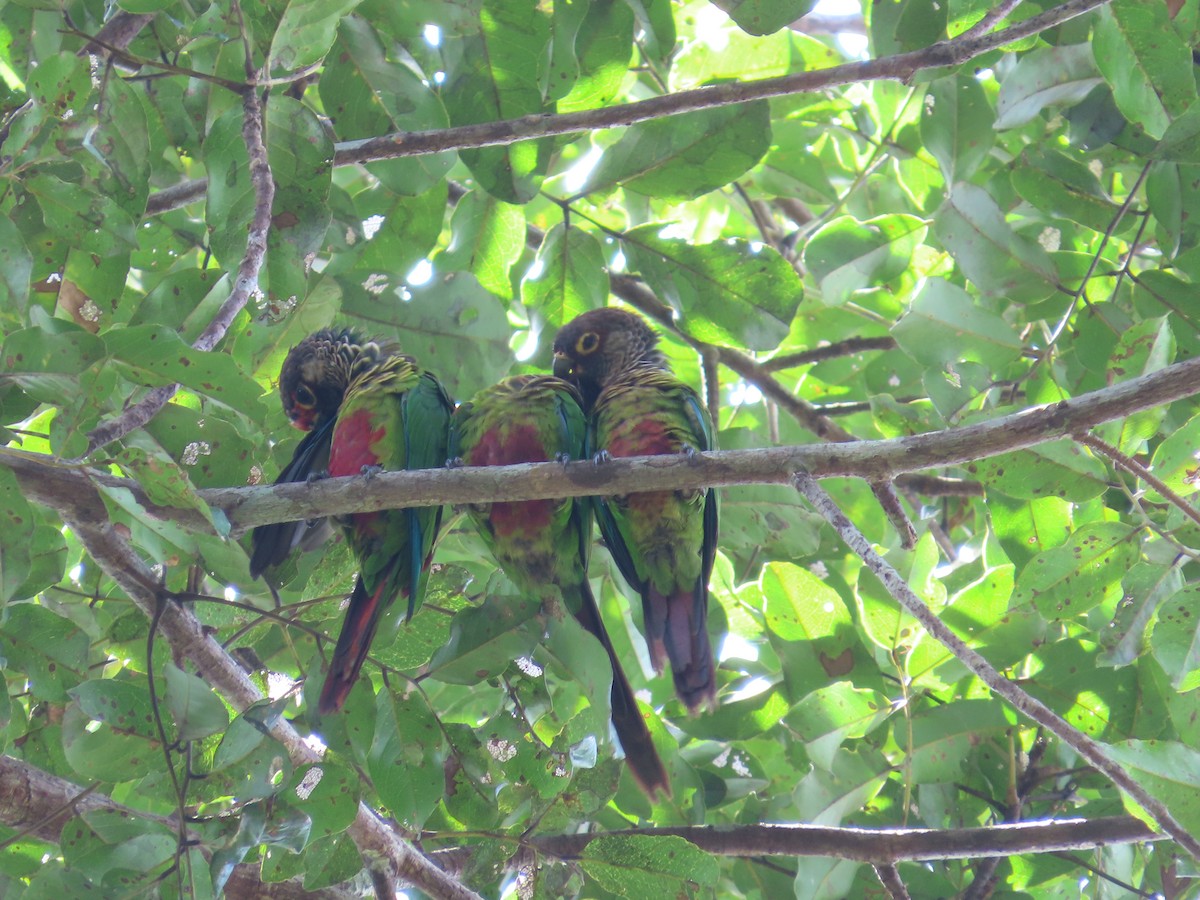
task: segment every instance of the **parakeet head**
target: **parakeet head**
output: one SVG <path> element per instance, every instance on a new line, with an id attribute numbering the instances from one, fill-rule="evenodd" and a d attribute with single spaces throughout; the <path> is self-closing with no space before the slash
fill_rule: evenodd
<path id="1" fill-rule="evenodd" d="M 348 329 L 322 329 L 308 336 L 290 351 L 281 369 L 279 387 L 283 409 L 295 427 L 306 432 L 331 419 L 336 415 L 352 376 L 355 363 L 368 343 L 355 330 Z"/>
<path id="2" fill-rule="evenodd" d="M 577 317 L 558 331 L 553 344 L 555 374 L 579 385 L 586 397 L 593 397 L 616 375 L 632 367 L 640 365 L 663 367 L 666 361 L 656 347 L 658 336 L 640 316 L 617 308 L 608 307 L 590 311 Z"/>

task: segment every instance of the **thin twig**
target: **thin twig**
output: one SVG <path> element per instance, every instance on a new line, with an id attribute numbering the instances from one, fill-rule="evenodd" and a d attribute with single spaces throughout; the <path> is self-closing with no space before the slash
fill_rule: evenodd
<path id="1" fill-rule="evenodd" d="M 448 151 L 511 144 L 519 141 L 628 126 L 663 117 L 799 93 L 813 92 L 840 85 L 881 80 L 909 81 L 919 70 L 962 64 L 979 55 L 1056 26 L 1101 5 L 1109 0 L 1071 0 L 1002 31 L 969 40 L 960 36 L 911 53 L 756 81 L 722 83 L 621 105 L 564 114 L 533 114 L 515 119 L 422 132 L 401 132 L 337 145 L 334 164 L 339 166 Z M 202 196 L 205 187 L 193 181 L 150 197 L 146 214 L 159 214 Z"/>
<path id="2" fill-rule="evenodd" d="M 1014 708 L 1053 733 L 1140 805 L 1160 828 L 1196 859 L 1200 859 L 1200 841 L 1178 822 L 1163 803 L 1146 791 L 1125 769 L 1106 754 L 1102 745 L 1077 729 L 1056 713 L 1003 676 L 980 654 L 970 647 L 945 625 L 911 589 L 900 574 L 881 556 L 842 512 L 814 478 L 806 472 L 798 472 L 794 477 L 795 486 L 830 524 L 842 539 L 880 580 L 889 593 L 937 640 L 996 693 L 1009 702 Z"/>
<path id="3" fill-rule="evenodd" d="M 1073 436 L 1076 441 L 1092 448 L 1149 485 L 1185 515 L 1200 525 L 1200 512 L 1143 465 L 1101 439 L 1089 433 L 1079 433 Z"/>
<path id="4" fill-rule="evenodd" d="M 239 265 L 230 295 L 193 344 L 195 350 L 210 351 L 222 339 L 235 318 L 258 288 L 258 276 L 265 259 L 274 193 L 274 186 L 264 141 L 263 110 L 251 70 L 247 75 L 252 84 L 243 91 L 243 137 L 249 157 L 249 171 L 255 198 L 255 207 L 247 238 L 246 251 Z M 153 389 L 139 402 L 129 407 L 117 417 L 89 432 L 87 455 L 145 425 L 178 391 L 178 384 Z"/>
<path id="5" fill-rule="evenodd" d="M 1001 21 L 1013 12 L 1023 0 L 1003 0 L 997 6 L 987 12 L 982 19 L 962 34 L 961 36 L 973 39 L 977 38 L 985 34 Z"/>

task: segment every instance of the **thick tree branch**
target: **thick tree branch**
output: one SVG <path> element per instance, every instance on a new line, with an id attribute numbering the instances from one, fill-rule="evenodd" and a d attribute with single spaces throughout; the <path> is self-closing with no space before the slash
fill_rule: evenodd
<path id="1" fill-rule="evenodd" d="M 858 477 L 868 480 L 887 480 L 919 469 L 970 464 L 976 460 L 1075 435 L 1095 425 L 1200 393 L 1200 357 L 1137 378 L 1056 403 L 1028 409 L 974 425 L 894 439 L 698 453 L 693 457 L 660 456 L 613 460 L 599 465 L 590 462 L 525 464 L 515 466 L 387 472 L 371 477 L 330 478 L 319 482 L 200 490 L 200 498 L 226 514 L 237 532 L 266 523 L 407 506 L 458 504 L 750 484 L 786 484 L 795 471 L 807 470 L 816 477 Z M 158 507 L 148 502 L 136 482 L 50 461 L 44 456 L 4 448 L 0 461 L 35 486 L 40 501 L 53 508 L 70 510 L 78 484 L 95 482 L 132 490 L 149 513 L 204 530 L 204 521 L 197 513 Z"/>
<path id="2" fill-rule="evenodd" d="M 1056 735 L 1092 766 L 1102 773 L 1146 811 L 1156 824 L 1196 859 L 1200 859 L 1200 841 L 1177 821 L 1164 803 L 1154 797 L 1119 764 L 1107 755 L 1102 745 L 1076 728 L 1040 701 L 1003 676 L 981 655 L 951 631 L 915 593 L 900 574 L 881 556 L 842 512 L 811 475 L 801 472 L 793 479 L 797 488 L 837 532 L 842 539 L 877 577 L 891 596 L 920 623 L 922 627 L 995 692 L 1006 700 L 1018 711 Z"/>
<path id="3" fill-rule="evenodd" d="M 63 826 L 74 816 L 98 810 L 115 812 L 130 819 L 153 820 L 172 830 L 176 829 L 177 823 L 169 817 L 155 815 L 123 805 L 98 792 L 82 790 L 78 785 L 8 755 L 0 755 L 0 823 L 39 840 L 58 844 Z M 250 862 L 236 866 L 223 892 L 229 900 L 347 900 L 360 894 L 337 887 L 308 892 L 298 880 L 267 884 L 261 881 L 261 867 Z"/>
<path id="4" fill-rule="evenodd" d="M 767 856 L 824 857 L 887 865 L 902 861 L 922 861 L 983 858 L 1065 850 L 1084 850 L 1111 845 L 1164 840 L 1139 820 L 1129 816 L 1094 819 L 1049 820 L 950 830 L 930 829 L 876 829 L 795 824 L 772 824 L 713 827 L 634 828 L 618 832 L 623 835 L 677 836 L 714 855 L 745 858 Z M 528 853 L 568 860 L 579 859 L 587 845 L 604 833 L 536 837 L 526 842 Z M 468 863 L 472 852 L 470 846 L 435 852 L 431 855 L 449 871 L 458 871 Z"/>
<path id="5" fill-rule="evenodd" d="M 1093 392 L 974 425 L 895 439 L 700 453 L 693 458 L 665 456 L 613 460 L 599 465 L 587 461 L 561 465 L 556 463 L 379 474 L 369 480 L 361 476 L 310 483 L 206 490 L 199 493 L 208 503 L 223 510 L 238 529 L 272 522 L 397 507 L 623 493 L 665 489 L 684 490 L 707 486 L 790 482 L 792 472 L 807 470 L 817 477 L 849 476 L 882 481 L 913 470 L 962 464 L 1069 436 L 1098 424 L 1200 393 L 1200 357 Z"/>
<path id="6" fill-rule="evenodd" d="M 32 501 L 54 506 L 94 560 L 148 617 L 154 618 L 161 604 L 165 604 L 157 618 L 159 630 L 167 639 L 176 655 L 193 661 L 202 677 L 225 697 L 239 712 L 264 699 L 257 687 L 192 614 L 163 591 L 148 568 L 116 527 L 110 522 L 101 495 L 83 471 L 72 467 L 58 466 L 58 484 L 47 492 L 45 480 L 18 469 L 18 480 L 25 495 Z M 478 896 L 441 871 L 399 836 L 365 804 L 360 804 L 357 817 L 347 831 L 367 860 L 383 861 L 400 877 L 413 883 L 432 896 L 449 900 L 479 900 Z M 298 766 L 319 762 L 321 756 L 305 742 L 289 721 L 279 717 L 268 730 L 286 749 L 293 763 Z"/>
<path id="7" fill-rule="evenodd" d="M 962 35 L 910 53 L 755 81 L 722 83 L 625 104 L 565 114 L 535 114 L 507 120 L 422 132 L 401 132 L 337 145 L 334 165 L 347 165 L 447 151 L 511 144 L 520 141 L 631 125 L 674 115 L 793 94 L 818 91 L 839 85 L 882 80 L 909 80 L 922 69 L 960 65 L 980 55 L 1058 25 L 1099 6 L 1108 0 L 1071 0 L 1002 31 L 984 35 Z M 148 198 L 148 216 L 174 209 L 204 195 L 204 183 L 197 181 L 164 190 Z"/>

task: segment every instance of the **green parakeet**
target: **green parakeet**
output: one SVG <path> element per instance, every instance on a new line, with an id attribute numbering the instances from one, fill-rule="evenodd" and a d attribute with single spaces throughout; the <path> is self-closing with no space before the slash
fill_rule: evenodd
<path id="1" fill-rule="evenodd" d="M 716 702 L 714 663 L 707 627 L 708 584 L 717 545 L 718 509 L 715 490 L 644 492 L 594 500 L 600 531 L 622 575 L 641 596 L 645 629 L 652 662 L 660 673 L 669 659 L 677 695 L 691 711 Z M 589 419 L 587 453 L 597 458 L 686 453 L 716 448 L 714 432 L 708 412 L 695 392 L 673 375 L 657 345 L 658 336 L 639 316 L 613 307 L 587 311 L 562 328 L 554 339 L 555 373 L 579 385 Z"/>
<path id="2" fill-rule="evenodd" d="M 613 724 L 633 776 L 650 796 L 670 792 L 667 775 L 603 623 L 586 575 L 591 536 L 592 511 L 588 500 L 567 498 L 486 504 L 471 506 L 469 513 L 485 542 L 511 580 L 533 596 L 551 599 L 558 596 L 581 625 L 601 642 L 612 668 L 611 707 Z M 452 427 L 451 454 L 470 466 L 481 466 L 578 459 L 583 456 L 586 424 L 576 389 L 554 376 L 514 376 L 482 391 L 456 411 Z"/>
<path id="3" fill-rule="evenodd" d="M 454 403 L 434 376 L 422 370 L 392 342 L 365 340 L 351 330 L 320 330 L 291 350 L 280 373 L 280 391 L 285 412 L 294 424 L 309 432 L 285 473 L 294 481 L 318 474 L 313 468 L 324 455 L 330 476 L 442 467 L 447 457 L 449 422 Z M 322 715 L 340 709 L 357 678 L 383 614 L 399 595 L 407 599 L 406 621 L 422 601 L 430 559 L 441 518 L 440 506 L 350 514 L 338 521 L 360 568 L 317 708 Z"/>

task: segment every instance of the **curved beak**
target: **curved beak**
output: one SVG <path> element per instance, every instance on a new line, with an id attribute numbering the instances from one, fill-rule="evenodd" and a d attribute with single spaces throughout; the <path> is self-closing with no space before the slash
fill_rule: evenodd
<path id="1" fill-rule="evenodd" d="M 553 362 L 553 374 L 557 377 L 565 379 L 569 378 L 575 374 L 573 361 L 565 354 L 561 352 L 555 352 Z"/>

